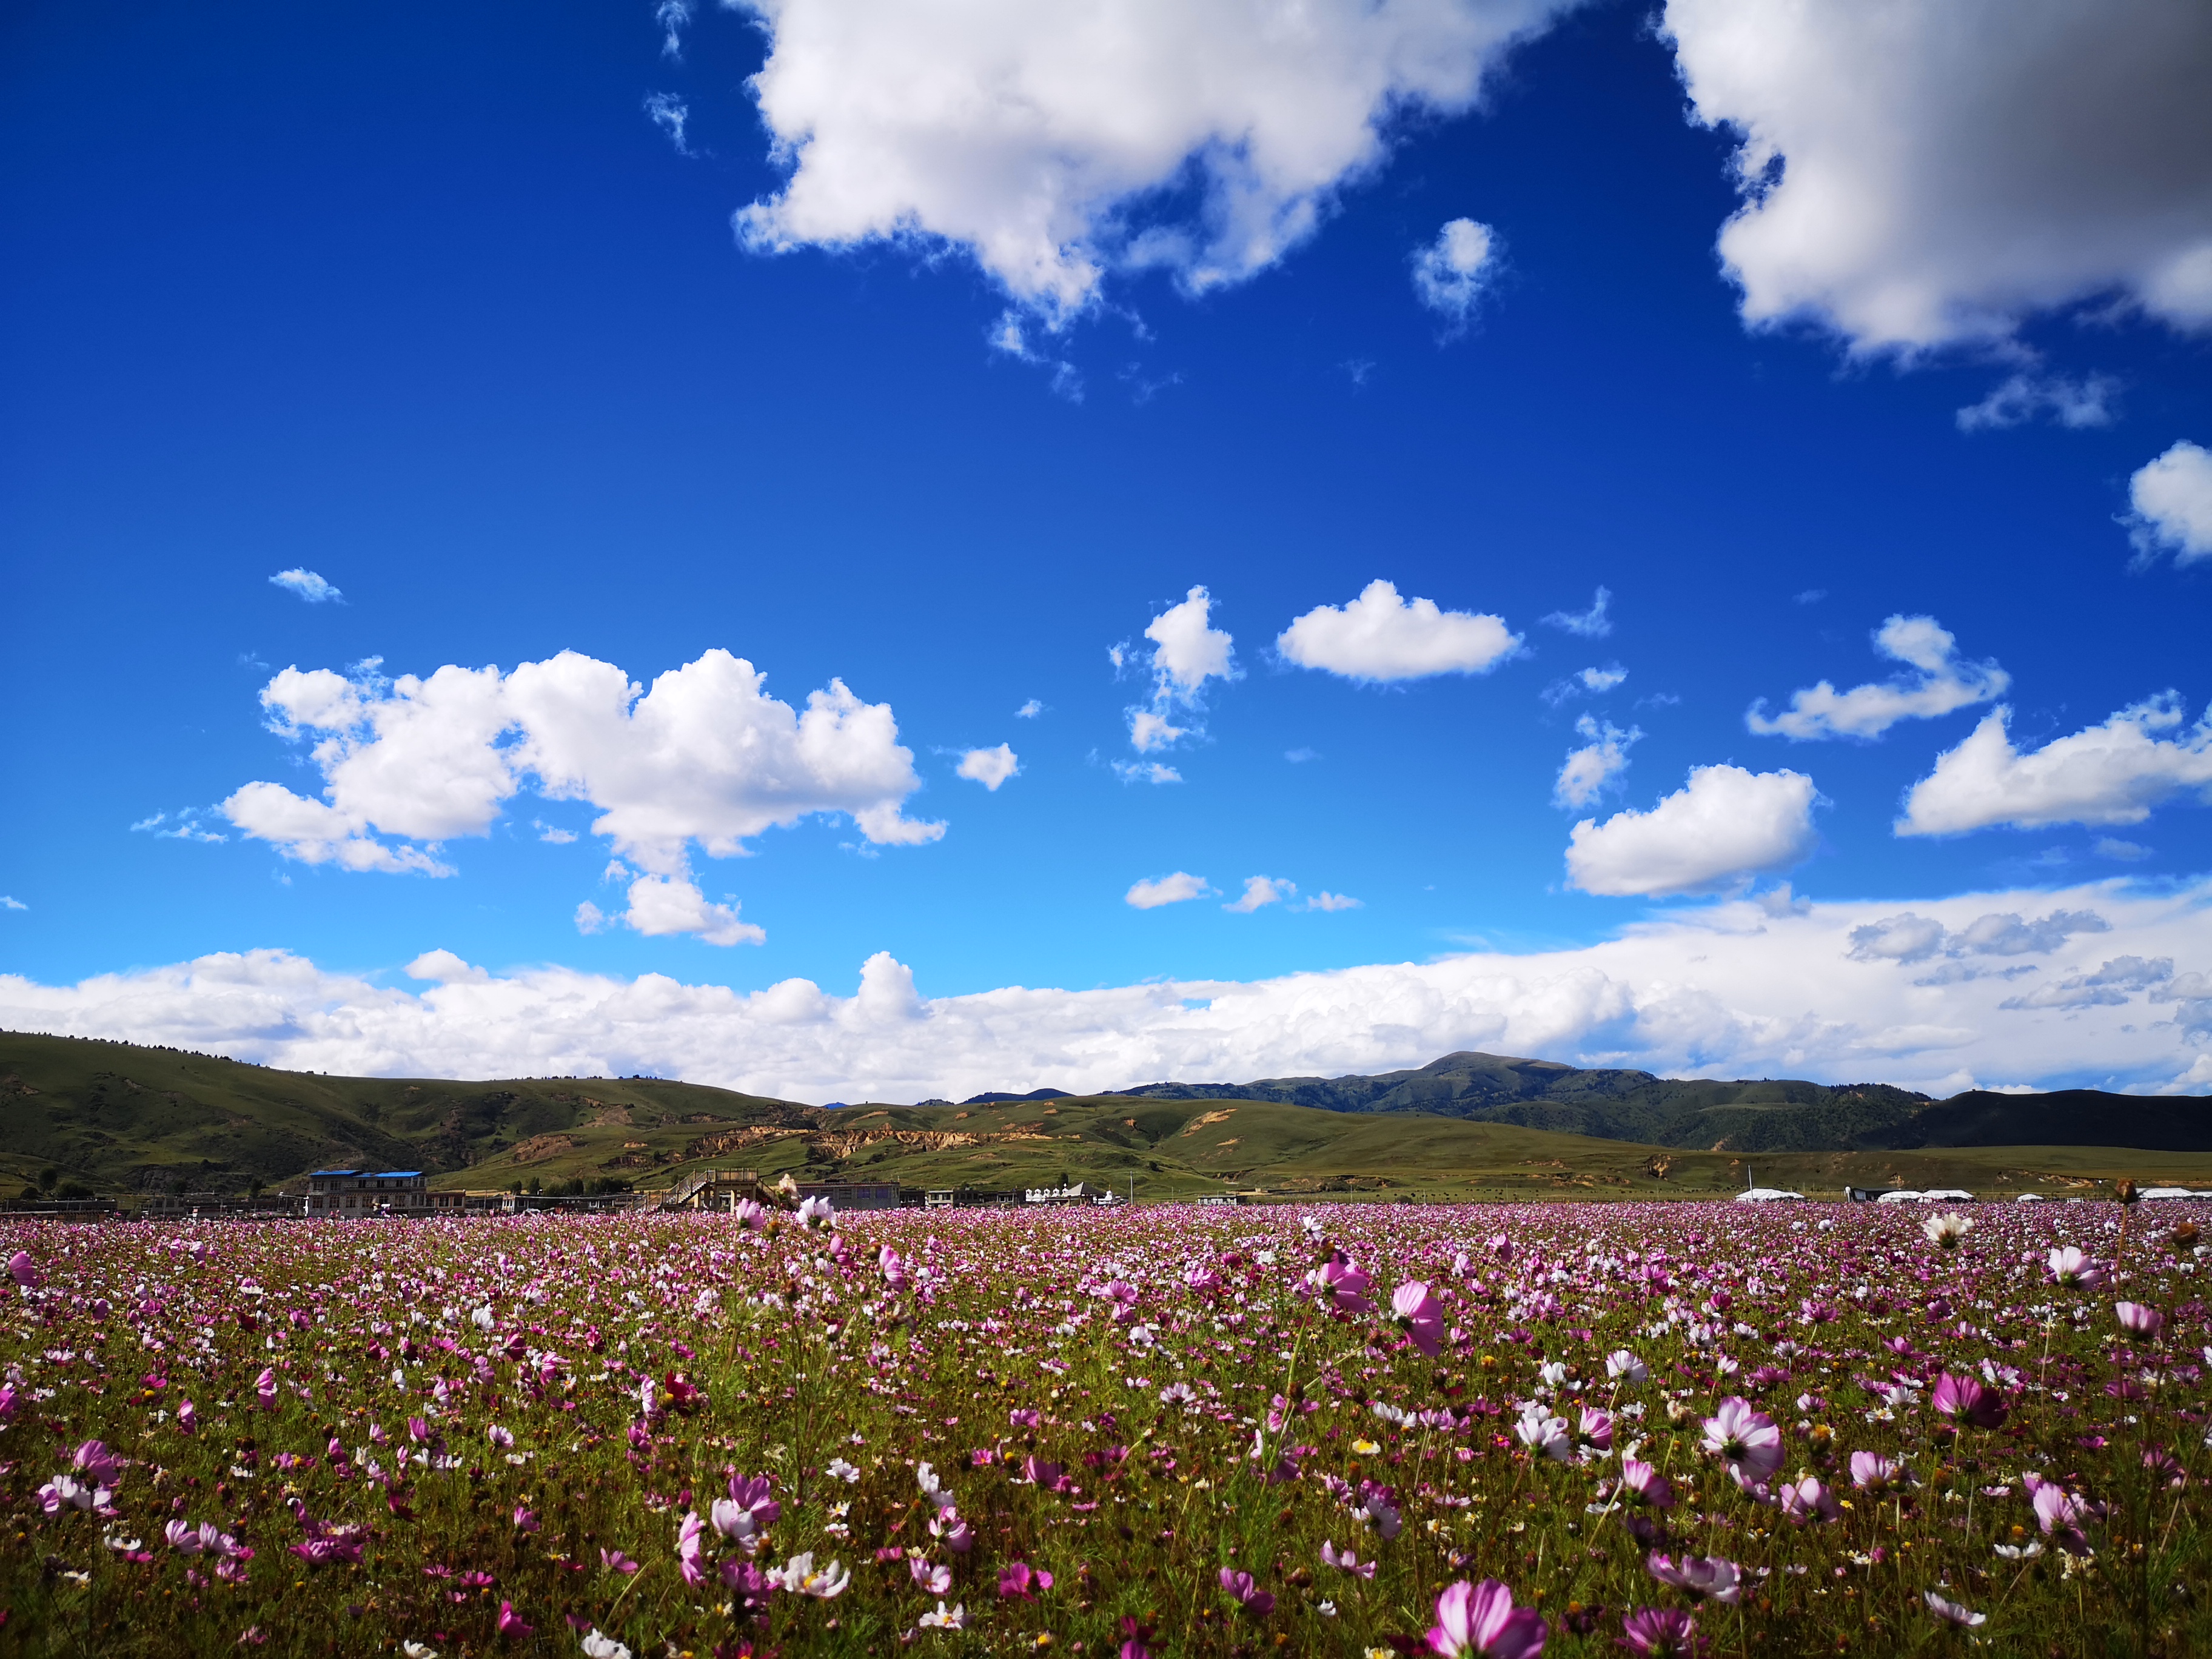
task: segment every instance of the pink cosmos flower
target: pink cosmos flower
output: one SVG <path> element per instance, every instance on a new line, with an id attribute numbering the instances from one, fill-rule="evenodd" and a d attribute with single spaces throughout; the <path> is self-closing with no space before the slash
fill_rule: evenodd
<path id="1" fill-rule="evenodd" d="M 949 1506 L 942 1510 L 927 1522 L 932 1536 L 940 1540 L 948 1549 L 957 1554 L 965 1554 L 972 1549 L 975 1540 L 973 1530 L 969 1522 Z"/>
<path id="2" fill-rule="evenodd" d="M 257 1396 L 263 1409 L 273 1409 L 277 1392 L 277 1383 L 273 1368 L 264 1368 L 257 1379 L 254 1385 Z"/>
<path id="3" fill-rule="evenodd" d="M 679 1562 L 679 1573 L 687 1585 L 696 1585 L 704 1581 L 706 1572 L 703 1558 L 705 1523 L 696 1511 L 687 1512 L 680 1524 L 676 1549 Z"/>
<path id="4" fill-rule="evenodd" d="M 37 1495 L 43 1512 L 50 1516 L 58 1516 L 65 1509 L 88 1510 L 97 1507 L 105 1508 L 109 1494 L 74 1479 L 67 1474 L 58 1474 L 40 1488 Z"/>
<path id="5" fill-rule="evenodd" d="M 2047 1258 L 2048 1269 L 2054 1282 L 2069 1289 L 2094 1290 L 2104 1281 L 2104 1270 L 2076 1247 L 2067 1246 L 2051 1249 Z"/>
<path id="6" fill-rule="evenodd" d="M 1341 1251 L 1332 1251 L 1329 1261 L 1308 1276 L 1308 1282 L 1335 1310 L 1349 1314 L 1364 1314 L 1372 1310 L 1373 1303 L 1368 1294 L 1372 1287 L 1371 1277 L 1352 1262 Z"/>
<path id="7" fill-rule="evenodd" d="M 535 1626 L 526 1623 L 516 1613 L 510 1601 L 502 1600 L 495 1626 L 497 1634 L 503 1638 L 521 1639 L 534 1633 Z"/>
<path id="8" fill-rule="evenodd" d="M 1754 1483 L 1764 1482 L 1780 1467 L 1784 1454 L 1780 1431 L 1771 1419 L 1741 1398 L 1731 1396 L 1722 1402 L 1715 1416 L 1704 1422 L 1705 1449 L 1729 1461 Z"/>
<path id="9" fill-rule="evenodd" d="M 1932 1391 L 1931 1403 L 1937 1413 L 1962 1419 L 1984 1430 L 2001 1426 L 2009 1412 L 2001 1395 L 1973 1378 L 1945 1372 L 1939 1376 Z"/>
<path id="10" fill-rule="evenodd" d="M 1736 1605 L 1741 1599 L 1741 1574 L 1736 1565 L 1722 1558 L 1698 1558 L 1685 1556 L 1677 1562 L 1655 1550 L 1647 1559 L 1647 1571 L 1656 1578 L 1699 1600 L 1709 1599 L 1724 1605 Z"/>
<path id="11" fill-rule="evenodd" d="M 8 1260 L 8 1271 L 16 1285 L 25 1289 L 35 1289 L 43 1284 L 43 1277 L 35 1262 L 27 1250 L 18 1249 Z"/>
<path id="12" fill-rule="evenodd" d="M 1652 1659 L 1683 1659 L 1705 1652 L 1712 1644 L 1698 1634 L 1693 1616 L 1680 1609 L 1654 1608 L 1637 1609 L 1624 1617 L 1624 1634 L 1617 1644 L 1635 1654 Z"/>
<path id="13" fill-rule="evenodd" d="M 513 1523 L 516 1530 L 526 1533 L 534 1533 L 539 1530 L 541 1522 L 536 1513 L 526 1507 L 519 1505 L 513 1511 Z"/>
<path id="14" fill-rule="evenodd" d="M 1879 1493 L 1893 1486 L 1912 1485 L 1912 1476 L 1908 1467 L 1881 1455 L 1869 1451 L 1853 1452 L 1850 1461 L 1850 1471 L 1854 1486 L 1861 1489 Z"/>
<path id="15" fill-rule="evenodd" d="M 1425 1356 L 1434 1358 L 1440 1351 L 1444 1324 L 1442 1304 L 1434 1297 L 1428 1285 L 1420 1281 L 1410 1281 L 1397 1287 L 1392 1297 L 1394 1316 L 1416 1348 Z"/>
<path id="16" fill-rule="evenodd" d="M 618 1550 L 609 1550 L 603 1547 L 600 1550 L 603 1568 L 628 1575 L 634 1575 L 641 1571 L 641 1565 Z"/>
<path id="17" fill-rule="evenodd" d="M 1034 1569 L 1018 1559 L 1008 1563 L 1001 1571 L 999 1582 L 999 1592 L 1003 1599 L 1033 1599 L 1035 1592 L 1051 1589 L 1054 1577 L 1048 1571 Z"/>
<path id="18" fill-rule="evenodd" d="M 72 1468 L 88 1477 L 96 1486 L 112 1487 L 118 1484 L 126 1463 L 96 1437 L 82 1443 L 76 1449 L 71 1460 Z"/>
<path id="19" fill-rule="evenodd" d="M 1796 1484 L 1784 1483 L 1779 1492 L 1779 1505 L 1784 1515 L 1801 1524 L 1814 1522 L 1833 1522 L 1840 1519 L 1840 1510 L 1832 1492 L 1820 1480 L 1808 1474 Z"/>
<path id="20" fill-rule="evenodd" d="M 1632 1458 L 1625 1458 L 1622 1464 L 1622 1485 L 1634 1500 L 1660 1509 L 1672 1508 L 1676 1500 L 1671 1485 L 1654 1465 Z"/>
<path id="21" fill-rule="evenodd" d="M 2124 1301 L 2115 1304 L 2116 1317 L 2122 1328 L 2131 1335 L 2146 1340 L 2155 1339 L 2163 1326 L 2163 1316 L 2157 1310 L 2147 1304 Z"/>
<path id="22" fill-rule="evenodd" d="M 1929 1613 L 1942 1623 L 1959 1628 L 1970 1629 L 1986 1623 L 1986 1615 L 1969 1609 L 1959 1604 L 1948 1601 L 1932 1589 L 1923 1592 L 1923 1601 Z"/>
<path id="23" fill-rule="evenodd" d="M 1366 1579 L 1373 1579 L 1379 1563 L 1373 1561 L 1361 1563 L 1356 1558 L 1356 1553 L 1349 1549 L 1340 1552 L 1336 1551 L 1331 1540 L 1325 1540 L 1320 1552 L 1321 1559 L 1325 1565 L 1352 1573 Z"/>
<path id="24" fill-rule="evenodd" d="M 1245 1610 L 1259 1617 L 1265 1617 L 1273 1610 L 1275 1599 L 1272 1593 L 1258 1589 L 1251 1573 L 1224 1567 L 1218 1571 L 1218 1581 L 1223 1590 L 1236 1598 Z"/>
<path id="25" fill-rule="evenodd" d="M 1579 1408 L 1579 1421 L 1574 1437 L 1577 1445 L 1601 1453 L 1610 1453 L 1613 1443 L 1614 1426 L 1611 1414 L 1601 1409 L 1586 1406 Z"/>
<path id="26" fill-rule="evenodd" d="M 2024 1479 L 2030 1484 L 2032 1501 L 2041 1530 L 2070 1554 L 2079 1555 L 2087 1553 L 2087 1541 L 2080 1524 L 2092 1516 L 2089 1505 L 2057 1485 L 2031 1474 Z"/>
<path id="27" fill-rule="evenodd" d="M 196 1433 L 198 1424 L 198 1413 L 196 1405 L 187 1397 L 180 1402 L 176 1417 L 178 1427 L 181 1432 L 189 1435 Z"/>
<path id="28" fill-rule="evenodd" d="M 950 1567 L 921 1559 L 915 1559 L 909 1562 L 910 1575 L 915 1585 L 927 1596 L 940 1597 L 946 1594 L 952 1583 Z"/>
<path id="29" fill-rule="evenodd" d="M 1502 1582 L 1492 1578 L 1477 1586 L 1461 1580 L 1446 1588 L 1436 1602 L 1437 1624 L 1426 1633 L 1430 1650 L 1444 1659 L 1462 1659 L 1467 1656 L 1486 1656 L 1488 1659 L 1534 1659 L 1543 1651 L 1548 1633 L 1547 1621 L 1533 1608 L 1514 1608 L 1510 1590 Z"/>
<path id="30" fill-rule="evenodd" d="M 904 1288 L 909 1281 L 902 1259 L 896 1249 L 887 1244 L 879 1249 L 878 1265 L 888 1289 L 896 1293 Z"/>

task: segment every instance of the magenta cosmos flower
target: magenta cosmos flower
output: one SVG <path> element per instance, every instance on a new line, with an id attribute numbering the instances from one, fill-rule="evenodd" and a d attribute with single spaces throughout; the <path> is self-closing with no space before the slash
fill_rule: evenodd
<path id="1" fill-rule="evenodd" d="M 1731 1462 L 1751 1483 L 1764 1483 L 1781 1465 L 1784 1455 L 1781 1432 L 1774 1422 L 1741 1397 L 1724 1399 L 1714 1416 L 1704 1423 L 1705 1449 Z"/>
<path id="2" fill-rule="evenodd" d="M 1486 1656 L 1490 1659 L 1534 1659 L 1543 1651 L 1548 1632 L 1546 1621 L 1534 1608 L 1515 1608 L 1510 1590 L 1502 1582 L 1492 1579 L 1476 1586 L 1462 1580 L 1446 1588 L 1436 1602 L 1437 1624 L 1426 1635 L 1431 1651 L 1444 1659 L 1462 1659 L 1466 1656 Z"/>
<path id="3" fill-rule="evenodd" d="M 1711 1644 L 1698 1634 L 1693 1616 L 1684 1611 L 1668 1608 L 1643 1608 L 1632 1612 L 1624 1617 L 1624 1633 L 1617 1645 L 1650 1659 L 1685 1659 L 1705 1652 Z"/>
<path id="4" fill-rule="evenodd" d="M 1219 1571 L 1218 1580 L 1222 1589 L 1235 1598 L 1248 1611 L 1258 1617 L 1264 1617 L 1273 1611 L 1277 1599 L 1270 1593 L 1260 1589 L 1250 1573 L 1224 1567 Z"/>
<path id="5" fill-rule="evenodd" d="M 1398 1287 L 1392 1295 L 1393 1314 L 1415 1346 L 1425 1356 L 1434 1358 L 1440 1351 L 1444 1326 L 1443 1308 L 1425 1282 L 1411 1281 Z"/>
<path id="6" fill-rule="evenodd" d="M 1994 1429 L 2002 1425 L 2009 1411 L 2000 1395 L 1973 1378 L 1946 1372 L 1938 1376 L 1930 1401 L 1937 1413 L 1960 1419 L 1982 1429 Z"/>

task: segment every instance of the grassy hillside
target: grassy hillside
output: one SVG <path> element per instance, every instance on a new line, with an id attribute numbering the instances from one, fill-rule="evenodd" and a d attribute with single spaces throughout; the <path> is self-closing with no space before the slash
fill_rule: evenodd
<path id="1" fill-rule="evenodd" d="M 167 1050 L 54 1037 L 0 1035 L 0 1193 L 51 1168 L 106 1194 L 276 1187 L 329 1164 L 424 1169 L 441 1188 L 617 1180 L 657 1187 L 709 1164 L 808 1178 L 894 1181 L 910 1187 L 1008 1188 L 1082 1179 L 1153 1199 L 1259 1188 L 1282 1194 L 1467 1199 L 1714 1194 L 1759 1182 L 1832 1194 L 1846 1184 L 2081 1193 L 2114 1176 L 2212 1187 L 2212 1153 L 2058 1146 L 1742 1153 L 1581 1136 L 1521 1123 L 1393 1112 L 1349 1112 L 1267 1100 L 1103 1096 L 908 1107 L 863 1105 L 832 1111 L 696 1085 L 647 1079 L 514 1079 L 495 1082 L 326 1078 Z M 1717 1109 L 1744 1114 L 1807 1109 L 1778 1084 L 1772 1101 L 1735 1099 Z M 2111 1130 L 2123 1120 L 2075 1111 L 2067 1120 Z M 2196 1102 L 2134 1103 L 2179 1114 L 2204 1109 Z"/>
<path id="2" fill-rule="evenodd" d="M 454 1178 L 444 1184 L 494 1184 L 474 1172 L 505 1170 L 497 1185 L 544 1163 L 587 1150 L 598 1177 L 641 1179 L 685 1158 L 684 1147 L 704 1134 L 749 1126 L 811 1123 L 823 1115 L 812 1109 L 694 1085 L 646 1080 L 513 1080 L 491 1083 L 341 1078 L 279 1071 L 180 1051 L 52 1036 L 0 1034 L 0 1188 L 52 1168 L 108 1193 L 240 1189 L 257 1179 L 272 1187 L 319 1166 L 356 1164 L 417 1169 Z"/>

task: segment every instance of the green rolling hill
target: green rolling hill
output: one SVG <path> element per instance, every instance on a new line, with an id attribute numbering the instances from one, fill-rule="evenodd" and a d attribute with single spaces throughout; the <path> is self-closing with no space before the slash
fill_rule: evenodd
<path id="1" fill-rule="evenodd" d="M 1542 1062 L 1462 1054 L 1392 1079 L 1335 1079 L 1308 1102 L 1263 1097 L 1260 1090 L 1310 1090 L 1316 1079 L 1195 1088 L 1176 1085 L 1106 1096 L 988 1096 L 959 1105 L 817 1107 L 653 1079 L 454 1080 L 336 1078 L 276 1070 L 179 1051 L 54 1036 L 0 1034 L 0 1195 L 52 1172 L 105 1195 L 277 1188 L 329 1164 L 422 1169 L 439 1187 L 666 1185 L 692 1169 L 720 1164 L 814 1179 L 895 1181 L 908 1187 L 1007 1188 L 1080 1179 L 1154 1198 L 1260 1188 L 1281 1194 L 1483 1198 L 1713 1194 L 1758 1182 L 1832 1194 L 1845 1184 L 2084 1192 L 2111 1176 L 2212 1186 L 2212 1142 L 2204 1102 L 2090 1095 L 1924 1097 L 1793 1083 L 1669 1083 L 1638 1073 L 1582 1073 Z M 1524 1096 L 1468 1108 L 1480 1087 Z M 1441 1078 L 1448 1112 L 1418 1106 Z"/>

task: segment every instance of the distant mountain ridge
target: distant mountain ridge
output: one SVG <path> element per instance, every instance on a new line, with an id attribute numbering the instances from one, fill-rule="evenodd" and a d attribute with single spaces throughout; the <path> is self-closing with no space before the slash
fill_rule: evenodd
<path id="1" fill-rule="evenodd" d="M 1553 1061 L 1462 1050 L 1418 1068 L 1368 1076 L 1278 1078 L 1239 1084 L 1158 1083 L 1114 1092 L 1127 1097 L 1189 1100 L 1253 1098 L 1353 1113 L 1418 1113 L 1679 1148 L 1742 1152 L 1863 1151 L 1995 1145 L 2125 1145 L 2172 1151 L 2212 1149 L 2212 1113 L 2203 1102 L 2156 1099 L 2079 1089 L 2045 1095 L 1965 1094 L 1947 1101 L 1885 1084 L 1821 1085 L 1799 1079 L 1666 1079 L 1640 1070 L 1576 1067 Z"/>

